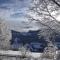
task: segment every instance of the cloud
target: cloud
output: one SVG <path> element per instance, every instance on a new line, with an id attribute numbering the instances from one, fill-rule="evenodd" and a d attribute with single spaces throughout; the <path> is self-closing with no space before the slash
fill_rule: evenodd
<path id="1" fill-rule="evenodd" d="M 19 19 L 20 21 L 20 18 L 23 18 L 27 12 L 26 12 L 28 8 L 29 4 L 31 0 L 26 0 L 28 1 L 24 0 L 0 0 L 0 17 L 8 20 L 16 20 L 14 19 L 18 20 Z"/>
<path id="2" fill-rule="evenodd" d="M 10 22 L 8 24 L 9 28 L 16 30 L 19 30 L 17 31 L 21 30 L 22 31 L 21 29 L 25 30 L 23 31 L 32 30 L 30 29 L 34 30 L 38 29 L 38 28 L 35 23 L 31 23 L 29 24 L 28 20 L 25 16 L 27 12 L 28 8 L 30 5 L 31 0 L 0 0 L 0 17 Z M 22 21 L 25 21 L 27 23 L 22 23 Z M 14 21 L 14 25 L 13 23 Z"/>
<path id="3" fill-rule="evenodd" d="M 0 0 L 0 5 L 6 3 L 11 3 L 11 0 Z"/>

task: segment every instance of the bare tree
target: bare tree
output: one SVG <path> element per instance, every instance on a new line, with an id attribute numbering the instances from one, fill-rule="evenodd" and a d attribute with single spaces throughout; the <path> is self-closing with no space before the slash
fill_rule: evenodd
<path id="1" fill-rule="evenodd" d="M 60 22 L 56 19 L 57 18 L 52 15 L 52 12 L 57 11 L 60 9 L 57 6 L 55 6 L 55 4 L 53 4 L 54 3 L 48 0 L 33 0 L 33 3 L 31 4 L 31 7 L 29 8 L 29 13 L 27 14 L 28 20 L 30 20 L 31 23 L 32 21 L 36 21 L 37 24 L 42 25 L 43 27 L 47 27 L 45 29 L 47 28 L 48 30 L 52 30 L 54 33 L 55 31 L 59 31 L 60 32 L 59 26 L 60 27 Z M 52 8 L 52 6 L 54 7 Z M 57 7 L 57 9 L 55 9 Z M 53 0 L 52 0 L 53 1 Z M 54 5 L 54 6 L 53 6 Z M 40 26 L 41 27 L 41 26 Z"/>
<path id="2" fill-rule="evenodd" d="M 57 0 L 50 0 L 52 1 L 58 6 L 60 7 L 60 1 L 59 0 L 55 1 Z"/>
<path id="3" fill-rule="evenodd" d="M 53 14 L 52 16 L 52 13 L 59 10 L 60 8 L 59 9 L 60 5 L 59 2 L 60 4 L 59 0 L 55 1 L 57 0 L 33 0 L 31 4 L 31 7 L 29 7 L 29 10 L 27 14 L 28 20 L 31 22 L 29 23 L 34 22 L 36 22 L 40 28 L 41 31 L 39 33 L 40 36 L 44 36 L 45 40 L 46 40 L 50 43 L 48 43 L 48 49 L 51 44 L 53 47 L 51 47 L 55 49 L 54 46 L 55 45 L 51 42 L 53 41 L 54 42 L 55 41 L 54 37 L 56 37 L 56 33 L 60 33 L 60 29 L 59 26 L 60 28 L 60 23 L 56 18 L 56 16 L 55 18 Z M 42 26 L 41 27 L 41 25 L 42 25 Z M 52 38 L 52 39 L 51 40 L 51 38 Z M 54 49 L 54 51 L 55 51 L 55 50 Z"/>

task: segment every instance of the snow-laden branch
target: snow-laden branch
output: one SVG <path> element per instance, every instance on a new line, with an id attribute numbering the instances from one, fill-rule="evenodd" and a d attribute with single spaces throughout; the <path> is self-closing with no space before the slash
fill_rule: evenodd
<path id="1" fill-rule="evenodd" d="M 58 6 L 60 7 L 60 4 L 55 0 L 50 0 L 52 1 Z"/>

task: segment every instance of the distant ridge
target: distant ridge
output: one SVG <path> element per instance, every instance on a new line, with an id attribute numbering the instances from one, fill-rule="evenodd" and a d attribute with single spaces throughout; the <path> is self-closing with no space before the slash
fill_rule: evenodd
<path id="1" fill-rule="evenodd" d="M 12 30 L 11 31 L 12 34 L 11 45 L 15 45 L 13 44 L 18 45 L 23 44 L 24 47 L 27 43 L 30 49 L 31 48 L 33 49 L 30 51 L 35 51 L 35 52 L 40 51 L 44 51 L 42 50 L 46 47 L 46 43 L 47 43 L 44 39 L 43 37 L 39 38 L 38 35 L 39 30 L 35 31 L 31 31 L 31 30 L 28 32 L 19 32 Z M 35 45 L 36 44 L 38 45 Z M 13 48 L 14 48 L 14 47 L 13 46 Z M 17 48 L 17 47 L 16 46 L 16 48 Z M 36 51 L 35 50 L 36 48 Z"/>

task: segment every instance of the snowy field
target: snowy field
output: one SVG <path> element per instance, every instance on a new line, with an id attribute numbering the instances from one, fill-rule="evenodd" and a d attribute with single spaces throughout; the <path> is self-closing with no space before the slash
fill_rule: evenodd
<path id="1" fill-rule="evenodd" d="M 0 50 L 0 59 L 5 60 L 20 60 L 21 58 L 19 57 L 23 56 L 21 51 L 15 51 L 7 50 L 9 51 Z M 31 59 L 29 60 L 33 59 L 32 60 L 39 58 L 42 54 L 43 53 L 38 53 L 26 52 L 26 58 L 22 58 L 22 59 L 27 60 Z M 7 57 L 8 57 L 8 58 L 7 59 Z"/>
<path id="2" fill-rule="evenodd" d="M 20 51 L 15 51 L 7 50 L 9 51 L 0 50 L 0 55 L 4 55 L 13 56 L 22 56 L 22 52 Z M 41 56 L 42 54 L 43 53 L 38 53 L 30 52 L 26 52 L 26 56 L 29 56 L 27 57 L 31 56 L 35 58 L 37 58 Z"/>
<path id="3" fill-rule="evenodd" d="M 15 51 L 7 50 L 9 51 L 0 50 L 0 60 L 56 60 L 53 58 L 54 59 L 42 58 L 40 57 L 43 56 L 43 53 L 36 53 L 30 52 L 26 52 L 25 56 L 27 57 L 23 58 L 25 57 L 21 58 L 22 55 L 23 57 L 23 53 L 20 51 Z M 56 54 L 59 54 L 59 57 L 60 55 L 59 52 L 60 54 L 60 51 L 57 51 Z M 58 60 L 59 60 L 59 59 L 58 58 Z"/>

